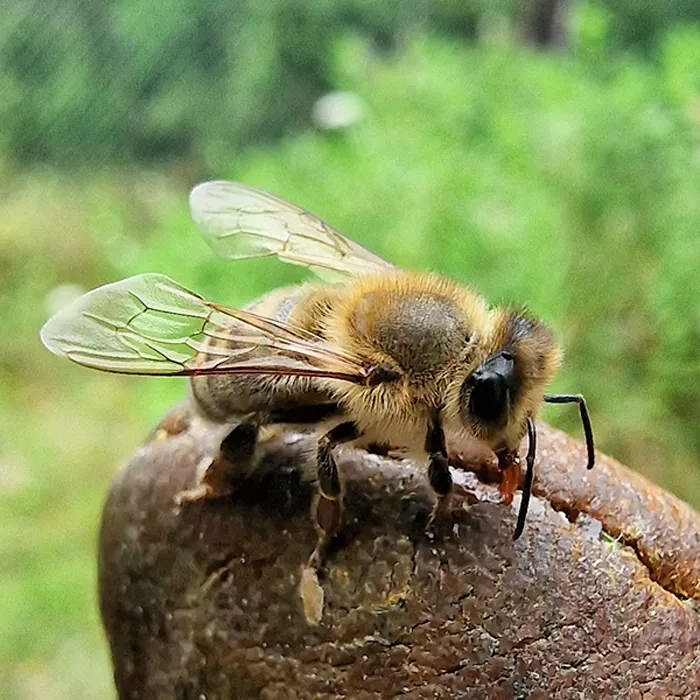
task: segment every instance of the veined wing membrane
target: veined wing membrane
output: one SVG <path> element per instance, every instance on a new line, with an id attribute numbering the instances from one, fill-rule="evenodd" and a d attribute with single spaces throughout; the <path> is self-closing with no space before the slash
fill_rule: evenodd
<path id="1" fill-rule="evenodd" d="M 360 361 L 307 331 L 242 310 L 232 309 L 212 303 L 182 287 L 164 275 L 144 274 L 100 287 L 84 295 L 49 320 L 41 330 L 42 343 L 52 352 L 86 366 L 105 371 L 130 374 L 161 375 L 231 374 L 279 374 L 334 378 L 357 382 L 364 380 L 367 371 Z"/>
<path id="2" fill-rule="evenodd" d="M 358 274 L 396 268 L 388 262 L 346 237 L 319 218 L 301 208 L 262 190 L 239 183 L 224 181 L 213 181 L 198 185 L 190 193 L 191 216 L 207 241 L 217 255 L 230 260 L 274 256 L 283 261 L 308 267 L 323 279 L 334 282 Z"/>

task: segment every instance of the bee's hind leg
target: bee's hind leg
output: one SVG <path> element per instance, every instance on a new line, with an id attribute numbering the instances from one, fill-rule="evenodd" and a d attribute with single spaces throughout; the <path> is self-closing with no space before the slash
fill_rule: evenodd
<path id="1" fill-rule="evenodd" d="M 425 449 L 428 455 L 428 472 L 430 484 L 437 496 L 437 500 L 430 521 L 431 525 L 450 515 L 452 484 L 452 479 L 449 468 L 449 464 L 445 442 L 444 432 L 437 418 L 431 426 L 426 436 Z"/>
<path id="2" fill-rule="evenodd" d="M 253 416 L 247 416 L 242 422 L 230 431 L 222 441 L 217 452 L 213 458 L 206 458 L 202 464 L 197 485 L 193 488 L 181 492 L 176 495 L 175 500 L 177 505 L 224 497 L 232 493 L 236 480 L 247 474 L 250 470 L 254 456 L 259 434 L 259 425 Z"/>
<path id="3" fill-rule="evenodd" d="M 333 538 L 340 528 L 342 520 L 342 486 L 332 448 L 341 443 L 346 442 L 359 438 L 359 434 L 355 423 L 350 421 L 339 424 L 319 439 L 317 451 L 316 464 L 319 493 L 314 500 L 313 512 L 318 534 L 316 546 L 309 559 L 308 566 L 318 570 L 323 564 L 327 549 Z"/>

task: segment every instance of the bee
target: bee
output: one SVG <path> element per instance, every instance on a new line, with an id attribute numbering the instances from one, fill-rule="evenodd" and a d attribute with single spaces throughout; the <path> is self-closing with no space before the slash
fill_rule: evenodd
<path id="1" fill-rule="evenodd" d="M 548 325 L 519 308 L 491 308 L 474 290 L 437 274 L 402 271 L 346 237 L 314 215 L 271 194 L 243 184 L 219 181 L 197 185 L 190 194 L 191 215 L 215 253 L 229 261 L 266 256 L 309 268 L 323 281 L 275 290 L 241 310 L 208 301 L 161 274 L 143 274 L 92 290 L 49 320 L 40 332 L 47 349 L 85 366 L 109 372 L 190 377 L 190 400 L 195 413 L 229 434 L 194 489 L 180 495 L 181 502 L 222 495 L 228 488 L 222 475 L 227 443 L 252 459 L 261 428 L 269 424 L 313 422 L 320 426 L 314 458 L 318 489 L 314 517 L 319 537 L 309 565 L 320 566 L 328 545 L 342 521 L 343 486 L 334 452 L 341 443 L 376 444 L 424 455 L 429 482 L 436 495 L 436 511 L 448 510 L 452 480 L 445 435 L 456 441 L 477 441 L 493 451 L 505 475 L 504 494 L 509 501 L 520 480 L 519 444 L 528 436 L 525 474 L 514 539 L 523 533 L 532 487 L 536 449 L 535 417 L 542 403 L 577 403 L 587 446 L 587 468 L 595 464 L 593 435 L 585 400 L 580 394 L 545 394 L 545 389 L 561 363 L 562 352 Z"/>

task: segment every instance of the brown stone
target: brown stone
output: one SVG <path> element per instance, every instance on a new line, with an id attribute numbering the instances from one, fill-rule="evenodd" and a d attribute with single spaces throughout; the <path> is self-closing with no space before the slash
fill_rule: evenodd
<path id="1" fill-rule="evenodd" d="M 105 508 L 100 544 L 100 599 L 120 700 L 264 698 L 504 698 L 700 698 L 700 516 L 687 505 L 603 455 L 594 470 L 586 472 L 584 448 L 564 434 L 540 424 L 535 492 L 523 538 L 511 540 L 519 498 L 505 506 L 496 486 L 479 482 L 473 474 L 457 472 L 452 526 L 425 531 L 434 499 L 423 471 L 415 465 L 348 449 L 338 459 L 346 481 L 345 529 L 330 553 L 320 581 L 304 566 L 317 538 L 309 512 L 313 489 L 300 475 L 301 455 L 310 448 L 310 437 L 284 433 L 267 443 L 263 472 L 228 498 L 176 507 L 174 496 L 194 484 L 197 465 L 212 439 L 178 407 L 166 418 L 115 481 Z"/>

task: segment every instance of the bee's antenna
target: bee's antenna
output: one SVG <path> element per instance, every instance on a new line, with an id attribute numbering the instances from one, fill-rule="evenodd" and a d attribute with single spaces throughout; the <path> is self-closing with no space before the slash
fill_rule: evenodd
<path id="1" fill-rule="evenodd" d="M 534 472 L 534 464 L 536 453 L 536 430 L 534 422 L 532 418 L 528 416 L 527 420 L 528 450 L 526 457 L 526 470 L 525 479 L 523 484 L 521 500 L 516 526 L 513 538 L 515 541 L 522 535 L 528 510 L 531 495 Z"/>
<path id="2" fill-rule="evenodd" d="M 595 454 L 593 433 L 588 411 L 584 397 L 580 394 L 549 394 L 544 396 L 544 401 L 548 403 L 558 404 L 571 403 L 577 403 L 579 407 L 580 415 L 584 433 L 587 450 L 587 468 L 590 469 L 595 465 Z"/>

